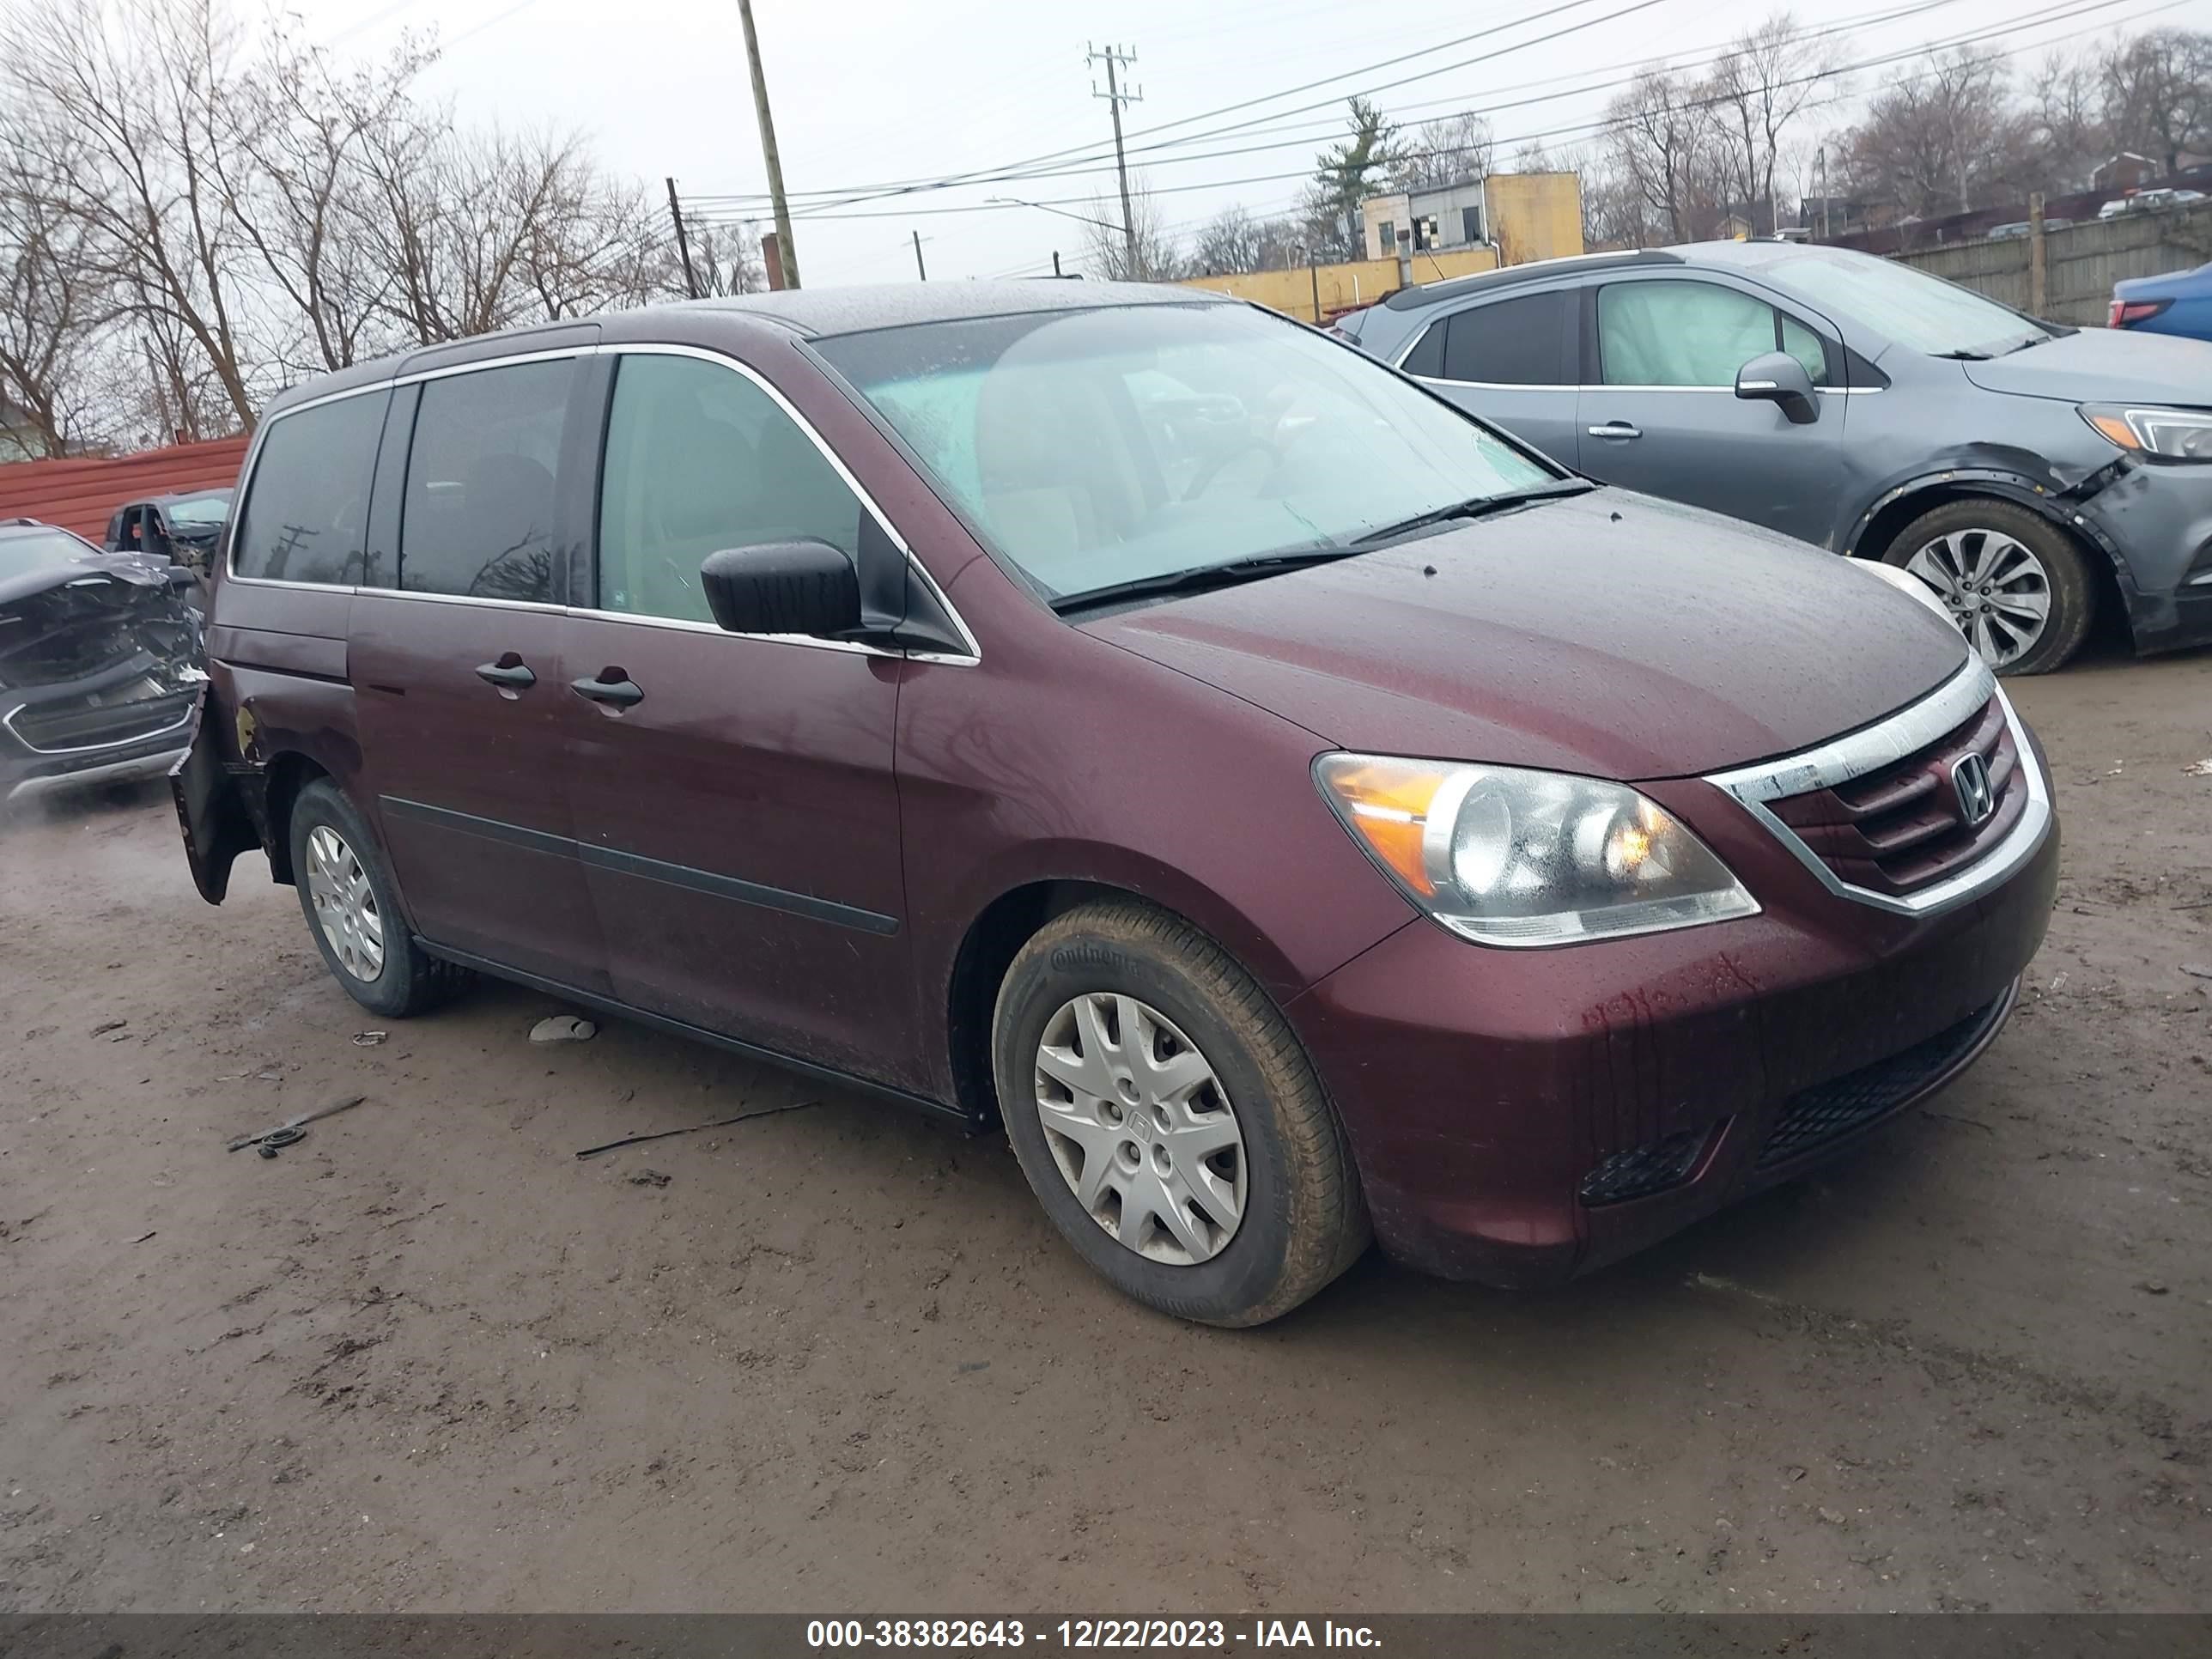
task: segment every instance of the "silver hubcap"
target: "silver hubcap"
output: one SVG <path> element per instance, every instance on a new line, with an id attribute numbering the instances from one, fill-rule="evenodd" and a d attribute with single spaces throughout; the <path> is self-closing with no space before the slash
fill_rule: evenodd
<path id="1" fill-rule="evenodd" d="M 1063 1178 L 1085 1212 L 1121 1245 L 1148 1259 L 1178 1266 L 1206 1261 L 1226 1246 L 1239 1225 L 1248 1196 L 1248 1163 L 1236 1114 L 1207 1060 L 1188 1036 L 1157 1010 L 1132 996 L 1087 993 L 1064 1004 L 1046 1024 L 1036 1057 L 1034 1096 L 1048 1146 Z"/>
<path id="2" fill-rule="evenodd" d="M 380 912 L 365 868 L 343 837 L 329 826 L 317 826 L 307 839 L 308 891 L 320 928 L 334 956 L 349 975 L 366 982 L 379 977 L 384 961 L 383 930 Z"/>
<path id="3" fill-rule="evenodd" d="M 2047 625 L 2051 599 L 2049 576 L 2039 558 L 2027 547 L 1997 530 L 1967 529 L 1937 538 L 1915 552 L 1904 567 L 1929 586 L 1948 608 L 1954 620 L 1984 659 L 1994 667 L 2011 664 L 2032 649 Z"/>

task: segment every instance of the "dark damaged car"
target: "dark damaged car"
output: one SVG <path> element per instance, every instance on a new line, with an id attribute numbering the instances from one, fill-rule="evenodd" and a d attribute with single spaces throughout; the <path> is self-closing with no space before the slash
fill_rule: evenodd
<path id="1" fill-rule="evenodd" d="M 198 620 L 172 570 L 134 555 L 106 553 L 65 530 L 36 521 L 0 520 L 0 803 L 57 787 L 155 775 L 167 769 L 185 748 L 201 672 Z"/>
<path id="2" fill-rule="evenodd" d="M 1401 291 L 1339 325 L 1341 335 L 1591 477 L 1728 514 L 1822 546 L 1909 569 L 1934 592 L 1991 666 L 2006 675 L 2048 672 L 2072 656 L 2102 608 L 2117 609 L 2138 652 L 2212 641 L 2212 343 L 2044 323 L 1905 265 L 1848 251 L 1780 243 L 1720 243 L 1534 264 Z"/>

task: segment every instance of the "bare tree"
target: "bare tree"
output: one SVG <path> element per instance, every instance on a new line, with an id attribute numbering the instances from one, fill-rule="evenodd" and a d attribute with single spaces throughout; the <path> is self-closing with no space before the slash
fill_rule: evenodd
<path id="1" fill-rule="evenodd" d="M 712 224 L 691 217 L 686 221 L 694 273 L 702 295 L 730 295 L 765 291 L 767 286 L 764 264 L 758 238 L 744 227 Z M 682 271 L 678 269 L 670 271 L 667 284 L 672 293 L 683 288 Z"/>
<path id="2" fill-rule="evenodd" d="M 1181 274 L 1184 264 L 1157 200 L 1140 174 L 1132 177 L 1129 192 L 1129 235 L 1125 237 L 1120 220 L 1118 198 L 1094 197 L 1088 208 L 1085 236 L 1087 262 L 1096 274 L 1109 281 L 1168 281 Z"/>
<path id="3" fill-rule="evenodd" d="M 1713 108 L 1714 155 L 1727 200 L 1741 205 L 1753 224 L 1771 231 L 1778 222 L 1775 185 L 1790 135 L 1810 102 L 1834 91 L 1840 35 L 1809 35 L 1790 12 L 1779 10 L 1747 32 L 1715 64 L 1704 94 Z"/>
<path id="4" fill-rule="evenodd" d="M 1237 274 L 1284 267 L 1295 261 L 1294 249 L 1301 241 L 1298 228 L 1286 218 L 1261 218 L 1239 204 L 1224 210 L 1198 230 L 1194 238 L 1189 263 L 1197 274 Z"/>
<path id="5" fill-rule="evenodd" d="M 2051 184 L 2086 188 L 2095 168 L 2106 159 L 2115 146 L 2106 115 L 2103 67 L 2083 58 L 2078 52 L 2062 49 L 2048 55 L 2029 77 L 2035 100 L 2035 143 L 2042 168 Z"/>
<path id="6" fill-rule="evenodd" d="M 1391 169 L 1392 182 L 1398 190 L 1409 191 L 1439 188 L 1491 172 L 1494 142 L 1488 121 L 1470 111 L 1425 122 L 1405 138 L 1403 150 Z"/>
<path id="7" fill-rule="evenodd" d="M 1607 106 L 1609 158 L 1630 200 L 1639 206 L 1634 241 L 1641 246 L 1651 240 L 1685 241 L 1715 228 L 1713 176 L 1716 147 L 1712 105 L 1679 76 L 1662 67 L 1644 70 Z"/>
<path id="8" fill-rule="evenodd" d="M 2179 167 L 2184 153 L 2212 151 L 2212 34 L 2168 27 L 2152 30 L 2117 45 L 2105 62 L 2106 115 L 2118 143 L 2162 162 L 2169 172 Z"/>
<path id="9" fill-rule="evenodd" d="M 0 396 L 28 419 L 33 453 L 59 456 L 88 438 L 96 416 L 87 374 L 106 301 L 84 258 L 82 226 L 64 209 L 17 132 L 0 125 Z"/>
<path id="10" fill-rule="evenodd" d="M 1842 139 L 1844 164 L 1854 193 L 1905 215 L 1924 218 L 1970 210 L 1980 201 L 2010 200 L 2034 179 L 2034 120 L 2014 99 L 2003 60 L 1993 52 L 1965 47 L 1930 54 L 1921 70 L 1893 82 L 1869 102 L 1863 120 Z"/>
<path id="11" fill-rule="evenodd" d="M 251 297 L 238 274 L 246 246 L 217 158 L 240 143 L 249 101 L 234 96 L 243 78 L 238 33 L 210 0 L 58 0 L 52 6 L 22 10 L 0 33 L 0 91 L 23 112 L 21 127 L 39 173 L 54 190 L 52 203 L 82 227 L 86 270 L 112 290 L 119 311 L 195 349 L 216 380 L 234 422 L 250 427 L 258 398 L 249 382 Z"/>

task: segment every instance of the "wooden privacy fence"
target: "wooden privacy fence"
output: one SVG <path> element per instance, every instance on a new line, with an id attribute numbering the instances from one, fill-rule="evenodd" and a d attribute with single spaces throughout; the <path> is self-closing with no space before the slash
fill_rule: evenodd
<path id="1" fill-rule="evenodd" d="M 1901 262 L 1976 290 L 2006 305 L 2060 322 L 2086 326 L 2106 322 L 2113 285 L 2118 281 L 2191 269 L 2212 260 L 2212 203 L 2164 211 L 2143 210 L 2048 231 L 2039 239 L 2028 235 L 1966 242 L 1896 256 Z"/>

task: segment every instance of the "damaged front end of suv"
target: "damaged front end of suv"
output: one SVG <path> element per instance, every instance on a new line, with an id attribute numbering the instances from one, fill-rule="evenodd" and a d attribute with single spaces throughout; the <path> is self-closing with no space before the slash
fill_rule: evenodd
<path id="1" fill-rule="evenodd" d="M 0 523 L 0 803 L 61 787 L 151 776 L 166 770 L 186 746 L 203 673 L 199 623 L 181 585 L 167 570 L 135 556 L 106 554 L 68 532 L 43 523 Z"/>

